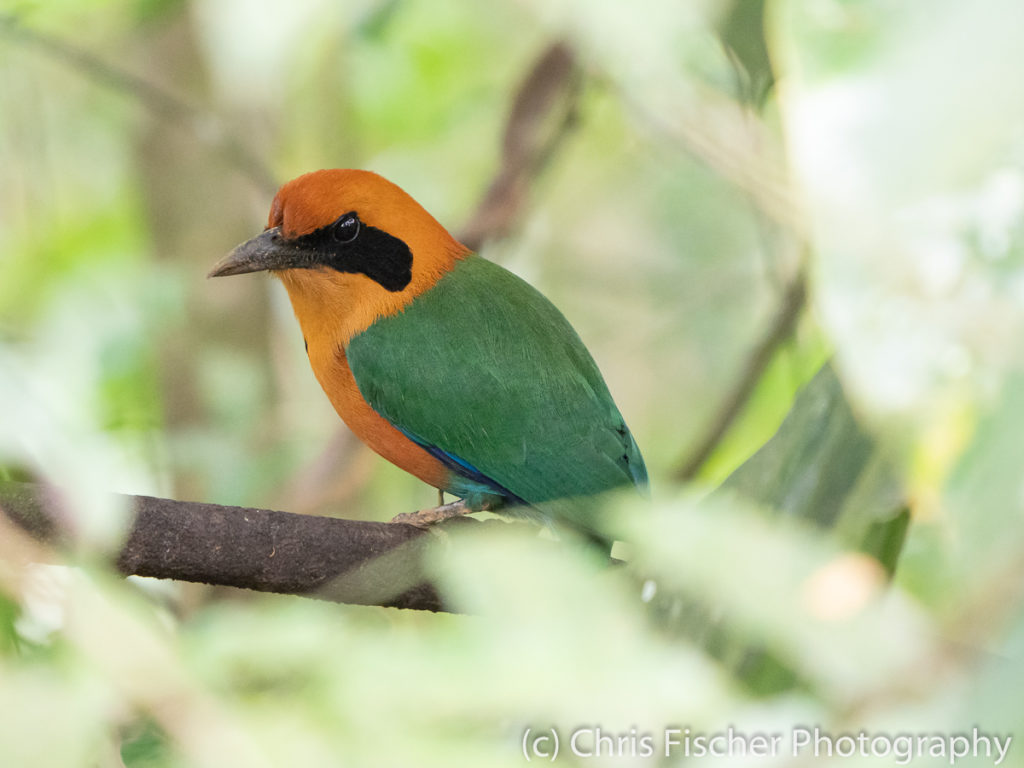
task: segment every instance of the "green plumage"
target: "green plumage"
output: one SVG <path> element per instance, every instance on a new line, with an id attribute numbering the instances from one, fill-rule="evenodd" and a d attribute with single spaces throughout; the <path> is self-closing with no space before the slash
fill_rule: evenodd
<path id="1" fill-rule="evenodd" d="M 382 318 L 351 340 L 347 351 L 348 361 L 362 395 L 374 409 L 413 440 L 454 461 L 445 462 L 454 469 L 450 493 L 470 499 L 513 495 L 529 505 L 596 494 L 621 486 L 647 484 L 642 456 L 587 349 L 563 315 L 536 289 L 503 268 L 473 254 L 460 262 L 432 288 L 419 296 L 400 314 Z"/>

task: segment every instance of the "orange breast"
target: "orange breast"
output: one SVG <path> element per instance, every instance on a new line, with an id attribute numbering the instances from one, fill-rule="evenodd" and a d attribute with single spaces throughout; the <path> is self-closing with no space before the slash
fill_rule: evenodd
<path id="1" fill-rule="evenodd" d="M 313 371 L 336 411 L 349 428 L 364 442 L 382 457 L 434 487 L 445 489 L 448 485 L 449 472 L 441 462 L 406 437 L 372 409 L 360 393 L 342 348 L 328 344 L 311 342 L 307 345 Z"/>

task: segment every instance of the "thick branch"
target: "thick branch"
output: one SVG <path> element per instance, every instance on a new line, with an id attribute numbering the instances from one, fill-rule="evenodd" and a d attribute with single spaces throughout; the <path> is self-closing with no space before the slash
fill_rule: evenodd
<path id="1" fill-rule="evenodd" d="M 125 574 L 225 585 L 261 591 L 309 596 L 337 602 L 430 610 L 445 610 L 440 597 L 425 575 L 422 558 L 432 535 L 411 525 L 349 520 L 139 496 L 131 496 L 134 516 L 124 543 L 115 560 L 119 570 Z M 35 537 L 55 544 L 64 538 L 61 534 L 59 502 L 50 499 L 39 485 L 12 483 L 0 485 L 0 511 Z"/>

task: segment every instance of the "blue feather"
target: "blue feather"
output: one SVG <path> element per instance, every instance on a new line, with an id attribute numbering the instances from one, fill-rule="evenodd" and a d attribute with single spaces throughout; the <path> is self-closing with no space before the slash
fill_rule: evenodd
<path id="1" fill-rule="evenodd" d="M 498 495 L 503 496 L 507 503 L 525 505 L 526 502 L 501 485 L 478 470 L 468 462 L 425 441 L 398 425 L 393 425 L 404 435 L 440 461 L 463 481 L 469 481 L 459 484 L 452 492 L 459 496 Z"/>

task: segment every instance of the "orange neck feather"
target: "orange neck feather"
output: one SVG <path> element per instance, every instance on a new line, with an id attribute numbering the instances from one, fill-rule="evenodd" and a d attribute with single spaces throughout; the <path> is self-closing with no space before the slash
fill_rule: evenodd
<path id="1" fill-rule="evenodd" d="M 430 269 L 421 266 L 418 270 L 414 254 L 412 280 L 405 289 L 392 293 L 365 275 L 341 273 L 328 268 L 287 270 L 274 273 L 284 284 L 311 354 L 314 347 L 328 346 L 331 351 L 346 348 L 349 340 L 366 329 L 379 318 L 399 313 L 418 295 L 432 287 L 458 260 L 466 255 L 466 251 L 447 251 L 446 258 L 436 257 Z"/>

